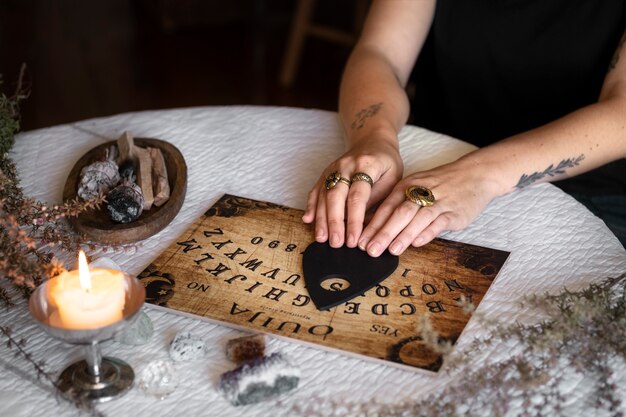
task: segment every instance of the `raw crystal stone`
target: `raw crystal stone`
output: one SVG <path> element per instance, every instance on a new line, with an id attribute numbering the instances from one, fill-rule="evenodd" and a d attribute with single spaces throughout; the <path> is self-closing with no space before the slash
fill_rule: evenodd
<path id="1" fill-rule="evenodd" d="M 265 351 L 265 340 L 264 335 L 260 334 L 246 336 L 228 340 L 226 347 L 226 354 L 229 359 L 234 362 L 239 363 L 258 358 L 263 356 Z"/>
<path id="2" fill-rule="evenodd" d="M 147 314 L 143 311 L 139 311 L 138 315 L 130 326 L 128 326 L 121 332 L 115 335 L 114 339 L 121 343 L 129 345 L 141 345 L 147 343 L 153 333 L 153 323 Z"/>
<path id="3" fill-rule="evenodd" d="M 118 169 L 121 178 L 129 178 L 133 176 L 136 171 L 137 173 L 136 162 L 132 159 L 128 159 L 120 165 Z"/>
<path id="4" fill-rule="evenodd" d="M 114 222 L 121 223 L 128 223 L 138 219 L 142 212 L 144 203 L 144 197 L 142 193 L 142 189 L 134 182 L 133 177 L 123 179 L 121 184 L 116 187 L 107 194 L 107 203 L 106 208 L 109 216 Z"/>
<path id="5" fill-rule="evenodd" d="M 269 356 L 255 359 L 246 363 L 231 371 L 222 374 L 220 379 L 219 390 L 234 406 L 253 404 L 258 402 L 275 398 L 297 387 L 300 379 L 300 370 L 279 353 L 275 353 Z"/>
<path id="6" fill-rule="evenodd" d="M 145 369 L 141 373 L 138 384 L 141 390 L 148 395 L 153 395 L 160 399 L 162 399 L 173 392 L 177 387 L 179 383 L 179 377 L 175 367 L 171 361 L 163 360 L 157 360 L 149 363 Z"/>
<path id="7" fill-rule="evenodd" d="M 175 336 L 170 345 L 169 353 L 171 358 L 175 361 L 189 361 L 203 358 L 207 354 L 205 342 L 201 339 L 188 332 L 180 332 Z"/>

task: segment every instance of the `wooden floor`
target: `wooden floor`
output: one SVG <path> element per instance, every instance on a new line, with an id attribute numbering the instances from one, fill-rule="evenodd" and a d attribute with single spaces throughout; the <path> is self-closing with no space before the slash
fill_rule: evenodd
<path id="1" fill-rule="evenodd" d="M 341 71 L 349 53 L 349 47 L 309 37 L 302 48 L 302 59 L 293 85 L 288 88 L 279 85 L 278 78 L 296 4 L 293 0 L 231 0 L 227 2 L 211 0 L 91 0 L 86 2 L 75 0 L 3 0 L 0 4 L 0 71 L 4 78 L 3 92 L 8 95 L 13 92 L 21 63 L 26 63 L 32 95 L 22 104 L 22 131 L 94 117 L 139 110 L 195 106 L 245 104 L 290 106 L 335 110 Z M 339 26 L 352 21 L 350 3 L 331 0 L 318 0 L 315 18 Z"/>

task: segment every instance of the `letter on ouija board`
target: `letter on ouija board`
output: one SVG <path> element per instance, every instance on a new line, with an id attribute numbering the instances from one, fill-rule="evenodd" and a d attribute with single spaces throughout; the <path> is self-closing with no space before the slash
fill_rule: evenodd
<path id="1" fill-rule="evenodd" d="M 245 267 L 253 271 L 256 271 L 257 267 L 261 265 L 262 265 L 263 261 L 261 261 L 255 258 L 256 259 L 250 259 L 239 264 L 240 265 Z"/>
<path id="2" fill-rule="evenodd" d="M 281 296 L 288 292 L 286 290 L 282 290 L 278 288 L 272 287 L 272 289 L 266 294 L 263 297 L 276 301 L 280 301 L 279 300 Z"/>
<path id="3" fill-rule="evenodd" d="M 444 281 L 446 285 L 451 292 L 455 290 L 456 289 L 462 290 L 466 288 L 464 287 L 455 280 L 453 279 L 446 279 Z"/>
<path id="4" fill-rule="evenodd" d="M 222 229 L 220 228 L 215 228 L 212 230 L 206 230 L 203 232 L 204 236 L 208 237 L 214 235 L 223 235 L 224 233 Z"/>
<path id="5" fill-rule="evenodd" d="M 232 282 L 237 280 L 246 281 L 247 279 L 248 278 L 244 275 L 238 274 L 239 275 L 234 275 L 234 276 L 228 279 L 224 280 L 226 282 L 230 284 L 232 284 Z"/>
<path id="6" fill-rule="evenodd" d="M 288 278 L 281 282 L 283 283 L 295 286 L 298 281 L 300 280 L 301 276 L 298 274 L 293 274 L 288 277 Z"/>
<path id="7" fill-rule="evenodd" d="M 346 302 L 345 305 L 346 309 L 343 312 L 347 314 L 359 314 L 358 312 L 360 304 L 361 303 L 350 302 Z"/>
<path id="8" fill-rule="evenodd" d="M 239 305 L 235 302 L 234 302 L 231 308 L 230 314 L 233 315 L 239 314 L 242 313 L 249 312 L 252 310 L 247 309 L 243 309 L 239 307 Z"/>
<path id="9" fill-rule="evenodd" d="M 214 259 L 214 257 L 208 253 L 204 253 L 200 255 L 204 256 L 205 257 L 193 261 L 198 265 L 199 265 L 203 262 Z"/>
<path id="10" fill-rule="evenodd" d="M 427 303 L 426 304 L 430 312 L 437 313 L 444 312 L 446 311 L 441 301 L 431 301 Z"/>
<path id="11" fill-rule="evenodd" d="M 410 285 L 407 285 L 399 291 L 400 295 L 404 297 L 410 297 L 414 296 L 414 294 Z"/>
<path id="12" fill-rule="evenodd" d="M 224 256 L 225 256 L 233 260 L 234 260 L 235 256 L 242 254 L 246 254 L 247 252 L 240 248 L 237 248 L 234 252 L 230 253 L 225 253 Z"/>
<path id="13" fill-rule="evenodd" d="M 388 287 L 378 284 L 377 283 L 376 289 L 375 291 L 378 296 L 384 298 L 388 297 L 390 295 L 390 291 Z"/>
<path id="14" fill-rule="evenodd" d="M 178 245 L 185 246 L 183 250 L 184 254 L 192 250 L 198 249 L 202 247 L 201 245 L 197 245 L 193 246 L 198 242 L 194 239 L 193 239 L 181 242 L 177 242 Z"/>
<path id="15" fill-rule="evenodd" d="M 388 315 L 387 306 L 389 305 L 385 304 L 376 304 L 374 305 L 373 305 L 371 310 L 373 314 L 378 315 Z"/>
<path id="16" fill-rule="evenodd" d="M 192 281 L 187 284 L 187 288 L 189 289 L 196 290 L 201 290 L 199 291 L 206 292 L 210 287 L 210 286 L 206 284 L 202 284 L 195 282 Z"/>
<path id="17" fill-rule="evenodd" d="M 216 268 L 212 269 L 206 269 L 206 271 L 214 275 L 215 276 L 217 276 L 226 271 L 230 270 L 231 268 L 228 267 L 220 262 L 218 266 Z"/>
<path id="18" fill-rule="evenodd" d="M 227 241 L 219 242 L 211 242 L 212 245 L 219 250 L 220 249 L 224 246 L 228 244 L 233 243 L 229 238 Z"/>
<path id="19" fill-rule="evenodd" d="M 412 304 L 406 303 L 404 303 L 400 305 L 402 315 L 411 315 L 416 313 L 416 307 Z M 401 309 L 405 306 L 407 306 L 409 309 L 407 313 L 404 309 Z"/>
<path id="20" fill-rule="evenodd" d="M 434 285 L 427 283 L 422 285 L 422 290 L 425 294 L 432 295 L 436 293 L 437 293 L 437 289 Z"/>
<path id="21" fill-rule="evenodd" d="M 262 275 L 270 278 L 275 279 L 276 275 L 280 270 L 280 268 L 276 268 L 274 269 L 273 269 L 261 274 Z"/>
<path id="22" fill-rule="evenodd" d="M 292 303 L 292 305 L 299 307 L 303 307 L 310 303 L 310 297 L 307 296 L 302 294 L 300 294 L 296 297 L 295 297 Z M 297 304 L 296 302 L 300 302 L 302 304 Z"/>

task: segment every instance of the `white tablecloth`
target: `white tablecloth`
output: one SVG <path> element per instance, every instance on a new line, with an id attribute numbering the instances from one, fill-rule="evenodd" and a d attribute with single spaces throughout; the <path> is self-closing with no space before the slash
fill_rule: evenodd
<path id="1" fill-rule="evenodd" d="M 303 209 L 308 191 L 324 167 L 343 151 L 342 131 L 336 113 L 313 110 L 248 106 L 195 108 L 130 113 L 21 133 L 11 154 L 17 164 L 26 194 L 50 202 L 59 202 L 66 177 L 78 158 L 97 144 L 115 139 L 126 129 L 138 137 L 158 137 L 179 147 L 188 165 L 188 193 L 180 213 L 168 227 L 129 253 L 106 254 L 128 271 L 137 274 L 225 192 Z M 407 371 L 277 339 L 269 340 L 268 351 L 282 352 L 299 364 L 303 372 L 300 386 L 294 394 L 280 400 L 235 409 L 215 389 L 220 374 L 234 367 L 226 358 L 223 347 L 228 339 L 242 335 L 239 331 L 147 307 L 145 309 L 155 324 L 155 333 L 148 345 L 133 347 L 111 341 L 103 344 L 103 354 L 126 359 L 139 375 L 150 361 L 168 358 L 167 347 L 174 334 L 184 329 L 204 338 L 213 349 L 205 361 L 176 364 L 183 380 L 176 391 L 162 401 L 146 395 L 136 388 L 122 398 L 97 406 L 107 416 L 262 416 L 287 414 L 294 405 L 306 406 L 323 399 L 363 402 L 373 399 L 385 402 L 415 399 L 438 390 L 450 381 L 444 373 L 436 374 Z M 505 322 L 534 320 L 537 315 L 516 304 L 526 294 L 560 291 L 565 286 L 574 290 L 626 271 L 626 252 L 602 221 L 591 214 L 584 207 L 552 185 L 544 183 L 494 200 L 477 220 L 464 231 L 446 234 L 446 238 L 511 251 L 511 256 L 479 307 L 490 318 Z M 76 416 L 75 408 L 57 400 L 40 383 L 24 377 L 33 373 L 28 364 L 0 346 L 0 416 Z M 453 160 L 475 148 L 469 144 L 408 125 L 399 135 L 406 173 L 435 166 Z M 32 323 L 24 304 L 8 311 L 0 311 L 0 325 L 11 325 L 16 338 L 27 338 L 27 348 L 53 372 L 60 372 L 66 365 L 82 357 L 82 349 L 50 338 Z M 583 377 L 568 381 L 567 415 L 588 415 L 583 395 L 588 394 Z M 462 347 L 486 330 L 472 319 L 457 344 Z M 615 370 L 620 398 L 626 402 L 626 370 L 620 362 Z M 487 351 L 491 357 L 509 357 L 510 347 L 495 345 Z"/>

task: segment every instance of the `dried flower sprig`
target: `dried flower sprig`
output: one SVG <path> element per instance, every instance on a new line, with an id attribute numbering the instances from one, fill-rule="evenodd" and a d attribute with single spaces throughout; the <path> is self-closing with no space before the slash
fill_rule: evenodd
<path id="1" fill-rule="evenodd" d="M 25 67 L 22 67 L 16 91 L 10 98 L 0 93 L 0 276 L 10 281 L 21 293 L 28 295 L 38 284 L 60 272 L 62 265 L 54 256 L 64 251 L 75 254 L 83 242 L 83 237 L 72 231 L 65 219 L 74 216 L 86 210 L 97 208 L 104 202 L 104 196 L 100 196 L 88 201 L 73 200 L 60 205 L 53 206 L 25 197 L 20 185 L 16 166 L 9 156 L 8 152 L 14 143 L 15 135 L 19 129 L 19 102 L 27 97 L 28 93 L 24 86 Z M 9 292 L 0 289 L 0 302 L 9 308 L 14 304 Z"/>
<path id="2" fill-rule="evenodd" d="M 84 242 L 84 238 L 70 230 L 66 218 L 79 215 L 82 211 L 99 208 L 105 197 L 101 195 L 89 201 L 72 200 L 60 205 L 52 206 L 25 196 L 19 184 L 19 179 L 15 163 L 10 158 L 8 152 L 14 144 L 15 136 L 19 129 L 19 102 L 29 95 L 24 85 L 25 68 L 23 65 L 15 94 L 10 97 L 0 94 L 0 277 L 11 282 L 18 293 L 28 296 L 43 281 L 58 274 L 62 269 L 62 265 L 55 256 L 63 255 L 63 252 L 75 254 L 83 244 L 92 250 L 96 249 L 99 245 Z M 58 385 L 46 370 L 43 363 L 38 363 L 26 349 L 24 341 L 15 341 L 8 327 L 0 327 L 0 335 L 7 339 L 7 348 L 16 350 L 17 355 L 22 357 L 33 365 L 37 378 L 45 380 L 58 396 Z M 93 416 L 98 417 L 102 415 L 95 408 L 93 404 L 75 394 L 67 393 L 59 397 Z M 14 306 L 14 292 L 0 284 L 0 302 L 8 308 Z"/>
<path id="3" fill-rule="evenodd" d="M 59 395 L 58 386 L 58 382 L 53 377 L 50 372 L 47 371 L 45 362 L 36 360 L 31 353 L 26 350 L 26 339 L 17 340 L 13 337 L 11 328 L 0 326 L 0 333 L 6 340 L 5 346 L 10 350 L 15 349 L 16 355 L 21 357 L 32 365 L 36 373 L 37 380 L 43 380 L 43 382 L 52 388 L 57 400 L 61 399 L 69 402 L 80 410 L 85 412 L 92 417 L 104 417 L 104 415 L 96 409 L 93 403 L 70 391 L 63 395 Z"/>
<path id="4" fill-rule="evenodd" d="M 294 407 L 292 415 L 313 417 L 317 416 L 412 417 L 483 415 L 500 416 L 566 416 L 566 396 L 561 390 L 562 382 L 576 374 L 585 377 L 593 389 L 584 405 L 589 408 L 587 415 L 595 415 L 599 409 L 614 417 L 624 417 L 623 404 L 616 392 L 615 380 L 610 363 L 611 358 L 626 361 L 626 273 L 616 278 L 610 278 L 579 291 L 565 290 L 559 294 L 535 295 L 526 299 L 525 305 L 544 314 L 544 319 L 534 324 L 504 324 L 485 319 L 481 314 L 473 316 L 491 330 L 488 337 L 475 340 L 462 350 L 453 350 L 446 359 L 441 372 L 450 372 L 452 382 L 444 389 L 418 400 L 411 400 L 398 404 L 382 404 L 375 402 L 357 403 L 321 398 Z M 422 337 L 433 351 L 446 350 L 426 319 L 421 322 Z M 497 344 L 507 346 L 513 353 L 503 360 L 493 359 L 487 350 Z M 487 359 L 485 365 L 473 369 L 478 357 Z"/>

